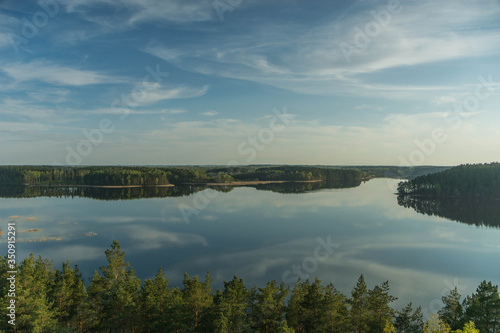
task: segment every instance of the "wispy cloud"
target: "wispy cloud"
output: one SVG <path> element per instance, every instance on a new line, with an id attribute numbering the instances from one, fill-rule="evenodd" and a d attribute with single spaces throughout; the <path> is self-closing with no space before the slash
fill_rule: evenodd
<path id="1" fill-rule="evenodd" d="M 186 111 L 188 110 L 180 109 L 166 109 L 162 110 L 166 113 L 171 114 L 180 114 L 188 112 Z"/>
<path id="2" fill-rule="evenodd" d="M 213 110 L 208 110 L 204 112 L 199 113 L 202 114 L 200 115 L 211 117 L 215 116 L 219 114 L 217 111 Z"/>
<path id="3" fill-rule="evenodd" d="M 215 13 L 212 6 L 212 2 L 199 0 L 186 2 L 181 0 L 119 0 L 115 1 L 109 0 L 60 0 L 60 2 L 65 4 L 67 12 L 77 12 L 88 20 L 103 26 L 114 26 L 122 29 L 143 23 L 162 23 L 166 22 L 179 23 L 184 23 L 206 21 L 213 19 Z M 108 16 L 106 20 L 101 20 L 94 9 L 101 5 L 108 5 L 122 10 L 111 18 Z"/>
<path id="4" fill-rule="evenodd" d="M 144 97 L 137 100 L 138 104 L 149 104 L 165 100 L 176 99 L 180 99 L 193 98 L 202 96 L 206 94 L 209 88 L 208 86 L 204 86 L 200 88 L 196 88 L 185 86 L 179 86 L 173 87 L 158 87 L 157 89 L 149 90 L 145 91 Z"/>
<path id="5" fill-rule="evenodd" d="M 58 65 L 50 62 L 37 60 L 27 63 L 15 63 L 5 64 L 0 67 L 0 70 L 7 74 L 13 79 L 18 82 L 35 81 L 40 81 L 56 85 L 79 86 L 108 83 L 116 83 L 123 80 L 98 73 L 94 71 L 87 71 L 67 66 Z"/>
<path id="6" fill-rule="evenodd" d="M 335 21 L 301 30 L 287 29 L 278 24 L 266 22 L 266 28 L 256 29 L 244 36 L 227 35 L 223 36 L 217 35 L 216 48 L 210 38 L 195 46 L 191 44 L 175 47 L 150 44 L 148 52 L 183 69 L 209 75 L 247 80 L 305 93 L 328 94 L 357 94 L 373 91 L 393 91 L 398 85 L 389 85 L 379 79 L 378 73 L 392 69 L 431 64 L 443 61 L 500 54 L 499 38 L 500 34 L 497 29 L 488 29 L 495 26 L 495 19 L 500 13 L 500 8 L 495 0 L 486 0 L 478 4 L 465 1 L 446 1 L 438 7 L 431 1 L 402 4 L 401 13 L 392 16 L 390 24 L 382 30 L 380 34 L 370 39 L 368 46 L 352 56 L 353 62 L 347 62 L 339 46 L 341 42 L 353 44 L 357 33 L 356 27 L 363 29 L 367 23 L 374 20 L 369 11 L 384 9 L 384 6 L 368 8 L 354 16 L 342 17 Z M 440 89 L 440 85 L 427 86 L 421 83 L 410 83 L 412 78 L 406 77 L 408 88 L 422 92 Z"/>
<path id="7" fill-rule="evenodd" d="M 0 32 L 0 48 L 6 47 L 10 45 L 10 40 L 8 38 L 8 34 Z"/>

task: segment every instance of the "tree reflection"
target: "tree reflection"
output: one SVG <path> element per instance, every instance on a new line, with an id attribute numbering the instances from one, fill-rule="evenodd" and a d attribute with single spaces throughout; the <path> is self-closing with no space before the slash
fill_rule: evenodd
<path id="1" fill-rule="evenodd" d="M 500 227 L 500 205 L 498 200 L 473 198 L 451 197 L 428 197 L 404 195 L 405 196 L 398 196 L 398 204 L 407 208 L 413 208 L 416 212 L 427 215 L 443 217 L 455 221 L 472 225 L 479 226 Z"/>

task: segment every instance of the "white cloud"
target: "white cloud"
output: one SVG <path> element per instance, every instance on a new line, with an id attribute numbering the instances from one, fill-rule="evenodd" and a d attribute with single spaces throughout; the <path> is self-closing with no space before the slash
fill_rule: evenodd
<path id="1" fill-rule="evenodd" d="M 202 114 L 200 115 L 211 117 L 215 116 L 219 114 L 217 111 L 213 110 L 208 110 L 199 114 Z"/>
<path id="2" fill-rule="evenodd" d="M 0 69 L 2 71 L 18 82 L 35 81 L 40 81 L 56 85 L 80 86 L 96 84 L 111 83 L 116 83 L 121 81 L 121 80 L 92 71 L 87 71 L 65 66 L 59 65 L 44 61 L 33 61 L 29 63 L 12 63 L 3 65 Z"/>
<path id="3" fill-rule="evenodd" d="M 500 53 L 499 39 L 500 33 L 493 24 L 500 13 L 500 7 L 495 0 L 485 0 L 480 3 L 467 1 L 456 1 L 446 0 L 437 7 L 433 1 L 423 1 L 416 3 L 405 3 L 400 14 L 392 15 L 390 24 L 370 39 L 368 46 L 352 56 L 350 64 L 345 58 L 339 46 L 341 42 L 354 44 L 357 27 L 363 30 L 368 22 L 375 21 L 370 14 L 371 9 L 381 10 L 388 5 L 369 8 L 354 16 L 345 16 L 321 26 L 312 26 L 300 31 L 271 22 L 266 22 L 243 37 L 233 35 L 208 37 L 206 41 L 174 47 L 150 44 L 146 51 L 185 70 L 211 75 L 252 81 L 304 93 L 338 95 L 382 94 L 389 98 L 420 98 L 424 93 L 429 95 L 437 90 L 455 89 L 456 83 L 428 85 L 424 83 L 390 84 L 380 81 L 379 73 L 385 70 L 425 65 L 447 60 L 453 60 L 481 56 L 492 56 Z M 412 75 L 403 78 L 411 82 Z"/>
<path id="4" fill-rule="evenodd" d="M 10 45 L 10 41 L 8 37 L 8 34 L 0 32 L 0 48 L 6 47 Z"/>
<path id="5" fill-rule="evenodd" d="M 181 23 L 207 21 L 212 19 L 215 13 L 211 1 L 190 1 L 188 2 L 180 0 L 79 0 L 58 0 L 65 4 L 67 12 L 77 12 L 84 16 L 87 20 L 106 27 L 114 25 L 115 27 L 126 28 L 137 24 L 154 22 L 159 23 L 166 22 Z M 103 4 L 123 9 L 116 18 L 109 20 L 101 20 L 97 17 L 93 16 L 93 8 Z"/>
<path id="6" fill-rule="evenodd" d="M 158 87 L 157 89 L 149 90 L 144 90 L 144 97 L 137 99 L 138 104 L 147 104 L 154 103 L 160 101 L 172 99 L 182 99 L 199 97 L 204 95 L 207 93 L 209 86 L 204 86 L 200 88 L 196 88 L 184 86 L 178 86 L 176 87 L 162 88 Z"/>
<path id="7" fill-rule="evenodd" d="M 188 110 L 180 109 L 166 109 L 162 110 L 166 113 L 171 114 L 180 114 L 188 112 L 186 111 Z"/>
<path id="8" fill-rule="evenodd" d="M 191 245 L 196 245 L 209 246 L 204 236 L 187 233 L 180 233 L 163 231 L 144 226 L 127 226 L 122 228 L 125 231 L 129 233 L 130 237 L 137 241 L 138 247 L 141 249 L 146 250 L 172 246 L 181 247 Z"/>

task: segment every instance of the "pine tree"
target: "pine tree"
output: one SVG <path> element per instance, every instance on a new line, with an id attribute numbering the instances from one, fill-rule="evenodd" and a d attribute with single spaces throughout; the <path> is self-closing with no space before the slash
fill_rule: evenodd
<path id="1" fill-rule="evenodd" d="M 321 285 L 321 281 L 317 278 L 315 278 L 314 282 L 310 283 L 306 280 L 306 293 L 303 300 L 301 305 L 304 312 L 304 318 L 303 316 L 304 326 L 306 331 L 318 332 L 323 330 L 325 325 L 327 325 L 326 320 L 326 312 L 324 298 L 324 293 L 323 288 Z"/>
<path id="2" fill-rule="evenodd" d="M 498 286 L 493 286 L 491 282 L 483 281 L 477 288 L 475 293 L 465 299 L 463 305 L 465 308 L 465 320 L 474 322 L 480 332 L 490 333 L 495 332 L 500 328 L 500 299 L 498 290 Z"/>
<path id="3" fill-rule="evenodd" d="M 169 281 L 165 279 L 165 275 L 160 267 L 153 280 L 149 279 L 145 281 L 144 285 L 141 291 L 140 306 L 141 329 L 147 332 L 160 332 L 167 324 L 167 313 L 169 306 L 168 302 L 171 295 L 171 291 L 168 288 Z"/>
<path id="4" fill-rule="evenodd" d="M 205 312 L 211 305 L 213 301 L 213 297 L 211 287 L 212 278 L 210 276 L 209 272 L 207 272 L 205 282 L 200 282 L 197 276 L 189 278 L 189 274 L 185 273 L 183 283 L 185 288 L 182 290 L 186 317 L 187 320 L 186 325 L 192 329 L 196 330 Z"/>
<path id="5" fill-rule="evenodd" d="M 291 328 L 289 328 L 286 320 L 283 320 L 280 324 L 276 331 L 276 333 L 295 333 L 295 331 Z"/>
<path id="6" fill-rule="evenodd" d="M 303 323 L 304 311 L 302 305 L 304 298 L 306 294 L 306 284 L 299 279 L 298 279 L 293 288 L 291 292 L 291 296 L 286 309 L 286 319 L 288 324 L 297 332 L 304 332 L 304 321 Z"/>
<path id="7" fill-rule="evenodd" d="M 358 280 L 356 285 L 351 293 L 351 298 L 347 301 L 350 305 L 350 325 L 352 332 L 357 333 L 364 333 L 369 331 L 370 312 L 369 311 L 369 296 L 366 284 L 364 280 L 364 276 L 362 274 Z"/>
<path id="8" fill-rule="evenodd" d="M 420 305 L 414 312 L 412 306 L 411 302 L 401 310 L 396 312 L 394 320 L 394 325 L 397 333 L 420 333 L 423 328 L 423 316 L 422 311 Z"/>
<path id="9" fill-rule="evenodd" d="M 326 316 L 325 325 L 327 332 L 336 333 L 343 333 L 348 331 L 349 323 L 349 313 L 347 307 L 346 301 L 346 297 L 331 284 L 329 284 L 325 289 L 324 303 L 325 315 Z"/>
<path id="10" fill-rule="evenodd" d="M 460 301 L 461 297 L 456 286 L 454 289 L 450 291 L 449 295 L 441 297 L 444 305 L 438 312 L 439 317 L 446 323 L 450 326 L 452 330 L 456 330 L 462 327 L 463 321 L 463 308 Z"/>
<path id="11" fill-rule="evenodd" d="M 50 261 L 44 260 L 40 257 L 35 260 L 34 255 L 30 254 L 18 267 L 18 274 L 16 280 L 16 329 L 20 331 L 35 332 L 52 332 L 57 330 L 57 323 L 55 319 L 55 312 L 49 299 L 48 292 L 54 276 L 53 265 Z"/>
<path id="12" fill-rule="evenodd" d="M 265 288 L 254 289 L 254 295 L 253 299 L 254 303 L 252 306 L 252 312 L 251 316 L 254 318 L 258 318 L 258 322 L 255 326 L 257 332 L 271 332 L 275 331 L 284 317 L 285 313 L 285 300 L 288 294 L 288 290 L 283 282 L 278 287 L 277 280 L 272 280 L 266 284 Z"/>
<path id="13" fill-rule="evenodd" d="M 394 315 L 394 311 L 389 304 L 397 299 L 389 294 L 390 287 L 388 281 L 384 281 L 381 286 L 375 286 L 374 289 L 368 292 L 368 306 L 370 310 L 371 315 L 370 316 L 369 324 L 371 332 L 382 332 L 383 329 L 387 320 L 392 321 Z"/>
<path id="14" fill-rule="evenodd" d="M 67 262 L 62 264 L 62 271 L 56 270 L 55 277 L 51 293 L 51 300 L 56 313 L 56 317 L 62 327 L 75 329 L 79 329 L 81 325 L 82 307 L 84 306 L 86 297 L 85 288 L 81 275 L 76 266 L 75 270 L 72 269 L 68 260 Z"/>
<path id="15" fill-rule="evenodd" d="M 229 332 L 241 332 L 248 327 L 247 316 L 245 311 L 248 305 L 249 300 L 248 298 L 250 293 L 244 284 L 243 279 L 239 279 L 235 275 L 230 282 L 224 282 L 224 291 L 222 292 L 219 307 L 219 312 L 224 320 L 220 321 L 222 323 L 226 322 L 227 328 Z"/>
<path id="16" fill-rule="evenodd" d="M 99 327 L 110 330 L 126 331 L 135 327 L 138 316 L 138 306 L 140 290 L 140 280 L 135 275 L 133 268 L 128 269 L 129 263 L 124 260 L 125 252 L 121 251 L 121 245 L 116 241 L 112 242 L 111 249 L 104 251 L 108 261 L 108 265 L 100 267 L 102 277 L 96 272 L 93 277 L 89 289 L 89 295 L 93 302 L 94 310 L 96 310 Z"/>

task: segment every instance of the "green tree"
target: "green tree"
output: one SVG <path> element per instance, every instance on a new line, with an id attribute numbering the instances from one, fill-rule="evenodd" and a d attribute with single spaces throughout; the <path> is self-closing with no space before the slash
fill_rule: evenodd
<path id="1" fill-rule="evenodd" d="M 463 330 L 462 330 L 459 329 L 453 332 L 457 333 L 477 333 L 481 332 L 477 329 L 476 328 L 474 322 L 470 321 L 464 325 Z"/>
<path id="2" fill-rule="evenodd" d="M 125 252 L 121 250 L 121 246 L 117 241 L 113 241 L 111 248 L 105 251 L 108 264 L 100 267 L 101 275 L 94 273 L 89 291 L 96 305 L 97 315 L 99 319 L 100 327 L 105 329 L 123 331 L 133 330 L 136 325 L 136 321 L 138 317 L 138 309 L 140 290 L 140 280 L 135 276 L 135 272 L 124 259 Z"/>
<path id="3" fill-rule="evenodd" d="M 349 325 L 349 313 L 347 307 L 346 301 L 346 297 L 331 284 L 328 284 L 324 290 L 324 303 L 323 305 L 325 313 L 325 324 L 327 332 L 336 333 L 343 333 L 348 331 Z"/>
<path id="4" fill-rule="evenodd" d="M 393 325 L 391 321 L 387 320 L 386 319 L 385 327 L 384 325 L 383 333 L 397 333 L 395 326 Z"/>
<path id="5" fill-rule="evenodd" d="M 295 331 L 291 328 L 289 328 L 286 320 L 283 320 L 278 327 L 276 331 L 276 333 L 295 333 Z"/>
<path id="6" fill-rule="evenodd" d="M 274 332 L 277 328 L 284 317 L 285 313 L 285 300 L 289 292 L 284 283 L 284 282 L 278 285 L 276 280 L 272 280 L 266 284 L 266 288 L 258 288 L 258 291 L 255 295 L 252 316 L 259 319 L 257 330 L 259 332 Z"/>
<path id="7" fill-rule="evenodd" d="M 37 260 L 31 253 L 19 266 L 16 281 L 16 329 L 20 331 L 33 332 L 52 332 L 57 331 L 57 322 L 55 318 L 55 312 L 49 299 L 48 292 L 54 278 L 53 263 L 47 259 L 43 260 L 40 255 Z"/>
<path id="8" fill-rule="evenodd" d="M 196 330 L 205 312 L 211 305 L 213 301 L 213 297 L 211 287 L 212 279 L 208 271 L 204 282 L 199 281 L 198 276 L 191 278 L 185 273 L 183 282 L 184 288 L 182 292 L 183 296 L 186 318 L 187 320 L 186 325 L 192 329 Z"/>
<path id="9" fill-rule="evenodd" d="M 424 325 L 422 333 L 447 333 L 451 332 L 449 325 L 442 321 L 436 314 L 432 314 L 430 318 L 428 320 Z"/>
<path id="10" fill-rule="evenodd" d="M 224 282 L 224 291 L 218 291 L 214 297 L 214 301 L 209 318 L 213 325 L 215 330 L 219 332 L 243 332 L 247 330 L 248 326 L 248 320 L 246 310 L 248 306 L 250 292 L 244 284 L 243 280 L 234 275 L 232 280 L 228 282 Z"/>
<path id="11" fill-rule="evenodd" d="M 414 312 L 411 301 L 409 304 L 399 311 L 396 312 L 394 320 L 394 325 L 397 333 L 420 333 L 423 328 L 423 316 L 422 311 L 420 305 Z"/>
<path id="12" fill-rule="evenodd" d="M 56 270 L 55 277 L 51 293 L 51 300 L 55 309 L 56 317 L 60 324 L 67 329 L 77 329 L 81 331 L 85 315 L 85 307 L 86 295 L 85 286 L 77 265 L 73 271 L 73 269 L 68 261 L 62 264 L 62 271 Z"/>
<path id="13" fill-rule="evenodd" d="M 463 308 L 461 304 L 461 296 L 456 286 L 454 289 L 450 291 L 448 295 L 441 297 L 444 305 L 438 312 L 439 317 L 446 323 L 449 325 L 452 330 L 456 330 L 462 327 L 463 318 L 464 314 Z"/>
<path id="14" fill-rule="evenodd" d="M 397 299 L 397 298 L 389 294 L 390 287 L 388 281 L 384 281 L 379 287 L 378 285 L 368 292 L 368 306 L 370 310 L 370 318 L 369 320 L 370 332 L 382 332 L 385 326 L 386 320 L 392 321 L 394 315 L 394 311 L 389 304 Z"/>
<path id="15" fill-rule="evenodd" d="M 141 329 L 147 332 L 159 332 L 167 326 L 167 313 L 169 306 L 168 302 L 171 294 L 171 292 L 168 288 L 169 281 L 165 279 L 165 275 L 160 267 L 156 274 L 154 280 L 149 279 L 145 281 L 143 288 L 141 289 L 140 306 Z"/>
<path id="16" fill-rule="evenodd" d="M 488 333 L 497 331 L 500 327 L 500 299 L 497 286 L 492 285 L 491 281 L 489 282 L 483 281 L 477 288 L 475 293 L 468 297 L 464 300 L 465 314 L 465 320 L 474 322 L 480 332 Z"/>
<path id="17" fill-rule="evenodd" d="M 351 331 L 355 333 L 362 333 L 369 332 L 370 313 L 369 310 L 369 296 L 367 287 L 363 275 L 361 275 L 358 280 L 356 285 L 351 293 L 351 297 L 348 301 L 350 308 L 350 323 Z"/>
<path id="18" fill-rule="evenodd" d="M 304 320 L 303 322 L 304 315 L 304 311 L 302 305 L 304 299 L 307 292 L 305 283 L 298 279 L 293 288 L 291 292 L 291 296 L 286 309 L 286 319 L 290 326 L 297 332 L 304 332 Z"/>

